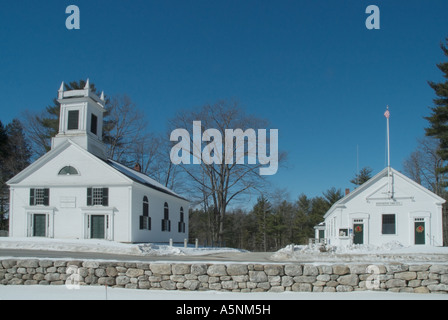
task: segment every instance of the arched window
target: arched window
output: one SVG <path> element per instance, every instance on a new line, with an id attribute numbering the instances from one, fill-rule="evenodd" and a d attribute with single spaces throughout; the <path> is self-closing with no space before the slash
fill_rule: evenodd
<path id="1" fill-rule="evenodd" d="M 171 224 L 169 218 L 169 209 L 168 204 L 166 201 L 164 204 L 164 219 L 162 219 L 162 223 L 161 228 L 162 231 L 171 231 Z"/>
<path id="2" fill-rule="evenodd" d="M 165 220 L 169 220 L 169 208 L 167 202 L 165 202 L 164 205 L 164 218 Z"/>
<path id="3" fill-rule="evenodd" d="M 140 226 L 140 230 L 151 230 L 151 217 L 149 217 L 149 201 L 147 196 L 144 196 L 143 199 L 143 207 L 142 214 L 140 217 L 140 222 L 139 220 Z"/>
<path id="4" fill-rule="evenodd" d="M 181 233 L 185 233 L 185 228 L 184 215 L 184 211 L 182 206 L 180 209 L 180 220 L 178 226 L 178 232 Z"/>
<path id="5" fill-rule="evenodd" d="M 77 175 L 79 174 L 77 170 L 74 167 L 70 166 L 65 166 L 59 171 L 58 175 Z"/>
<path id="6" fill-rule="evenodd" d="M 149 202 L 147 196 L 144 196 L 143 199 L 143 216 L 149 216 Z"/>

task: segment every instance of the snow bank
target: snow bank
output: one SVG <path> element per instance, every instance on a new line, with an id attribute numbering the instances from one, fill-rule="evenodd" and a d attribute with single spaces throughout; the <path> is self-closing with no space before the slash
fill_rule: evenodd
<path id="1" fill-rule="evenodd" d="M 197 255 L 202 255 L 219 252 L 245 252 L 243 250 L 228 248 L 202 248 L 171 246 L 164 244 L 128 244 L 96 239 L 82 239 L 76 240 L 60 239 L 38 238 L 0 238 L 0 249 L 24 249 L 29 250 L 52 251 L 78 252 L 103 253 L 142 256 Z"/>
<path id="2" fill-rule="evenodd" d="M 380 246 L 370 245 L 333 246 L 317 244 L 309 245 L 289 245 L 279 250 L 272 255 L 271 260 L 279 261 L 324 262 L 322 261 L 333 262 L 339 262 L 387 261 L 413 262 L 418 261 L 444 262 L 448 261 L 448 247 L 420 246 L 403 246 L 399 241 L 391 241 Z"/>

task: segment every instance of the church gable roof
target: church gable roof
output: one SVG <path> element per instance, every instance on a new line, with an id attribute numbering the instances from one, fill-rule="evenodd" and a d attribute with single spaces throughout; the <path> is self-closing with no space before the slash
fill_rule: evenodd
<path id="1" fill-rule="evenodd" d="M 176 193 L 145 174 L 129 168 L 115 161 L 109 159 L 105 162 L 113 168 L 123 174 L 127 177 L 138 183 L 156 190 L 178 198 L 184 200 L 189 201 Z"/>
<path id="2" fill-rule="evenodd" d="M 68 139 L 57 147 L 51 150 L 30 165 L 7 182 L 8 185 L 33 184 L 40 183 L 44 185 L 59 184 L 64 184 L 65 179 L 58 174 L 63 167 L 72 166 L 80 171 L 82 179 L 75 179 L 69 183 L 94 183 L 103 184 L 104 182 L 96 182 L 100 173 L 108 177 L 108 180 L 120 184 L 128 184 L 132 182 L 130 179 L 122 175 L 108 166 L 99 158 L 92 154 L 69 139 Z M 89 175 L 88 171 L 91 171 Z"/>
<path id="3" fill-rule="evenodd" d="M 388 168 L 386 167 L 376 175 L 344 197 L 334 203 L 324 216 L 325 219 L 337 208 L 345 207 L 345 204 L 357 197 L 362 193 L 371 189 L 371 193 L 367 193 L 366 200 L 385 200 L 389 199 L 385 196 L 387 193 L 388 183 L 378 184 L 380 180 L 388 176 Z M 424 187 L 393 168 L 390 168 L 392 175 L 396 176 L 412 187 L 420 191 L 434 200 L 432 201 L 442 204 L 446 202 L 444 199 Z M 399 187 L 401 186 L 394 185 L 394 195 L 393 199 L 408 198 L 413 198 L 413 196 L 406 191 Z"/>
<path id="4" fill-rule="evenodd" d="M 91 170 L 99 174 L 98 170 L 103 170 L 107 181 L 101 181 L 93 175 L 85 174 L 86 169 L 80 171 L 83 178 L 81 184 L 92 183 L 101 185 L 116 184 L 131 184 L 134 182 L 158 191 L 186 201 L 189 201 L 155 180 L 144 174 L 131 169 L 113 160 L 104 160 L 92 154 L 69 139 L 68 139 L 61 144 L 48 152 L 25 169 L 7 182 L 8 185 L 19 185 L 22 183 L 28 184 L 25 181 L 40 170 L 48 171 L 44 167 L 51 162 L 52 163 L 70 147 L 76 148 L 75 155 L 84 155 L 76 160 L 67 155 L 69 161 L 60 161 L 59 167 L 52 166 L 51 170 L 55 175 L 44 174 L 45 178 L 43 181 L 42 178 L 37 179 L 46 185 L 51 184 L 55 181 L 62 180 L 56 178 L 60 169 L 68 165 L 77 167 L 77 161 L 81 167 L 81 162 Z M 85 177 L 93 181 L 87 182 Z M 91 167 L 95 163 L 99 166 Z M 89 164 L 84 163 L 87 159 Z M 107 175 L 105 172 L 109 172 Z"/>

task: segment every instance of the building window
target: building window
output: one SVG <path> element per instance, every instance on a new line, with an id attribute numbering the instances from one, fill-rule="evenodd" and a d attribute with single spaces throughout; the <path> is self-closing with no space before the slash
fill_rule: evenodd
<path id="1" fill-rule="evenodd" d="M 88 188 L 87 191 L 87 206 L 108 206 L 108 188 Z"/>
<path id="2" fill-rule="evenodd" d="M 382 217 L 382 234 L 396 234 L 396 221 L 395 214 L 383 214 Z"/>
<path id="3" fill-rule="evenodd" d="M 170 232 L 171 230 L 171 224 L 169 218 L 169 208 L 167 203 L 165 201 L 164 206 L 164 219 L 162 219 L 162 223 L 161 228 L 162 231 L 166 231 Z"/>
<path id="4" fill-rule="evenodd" d="M 91 132 L 96 135 L 97 135 L 97 131 L 98 119 L 96 115 L 92 114 L 91 115 Z"/>
<path id="5" fill-rule="evenodd" d="M 180 209 L 180 220 L 178 226 L 178 232 L 181 233 L 185 233 L 185 228 L 184 215 L 184 211 L 182 206 Z"/>
<path id="6" fill-rule="evenodd" d="M 34 188 L 30 189 L 30 206 L 36 206 L 38 205 L 49 206 L 49 189 L 47 188 Z"/>
<path id="7" fill-rule="evenodd" d="M 59 171 L 58 175 L 77 175 L 79 174 L 77 170 L 74 167 L 70 166 L 65 166 Z"/>
<path id="8" fill-rule="evenodd" d="M 68 111 L 68 116 L 67 129 L 70 130 L 78 130 L 79 122 L 79 110 L 70 110 L 72 111 Z"/>
<path id="9" fill-rule="evenodd" d="M 149 217 L 149 201 L 147 196 L 144 196 L 143 199 L 143 213 L 140 217 L 140 230 L 151 230 L 151 217 Z"/>

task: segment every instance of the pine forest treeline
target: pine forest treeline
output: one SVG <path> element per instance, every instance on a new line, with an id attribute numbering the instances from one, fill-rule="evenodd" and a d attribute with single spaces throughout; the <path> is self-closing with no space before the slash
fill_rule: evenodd
<path id="1" fill-rule="evenodd" d="M 223 242 L 213 244 L 211 232 L 213 220 L 213 210 L 206 212 L 200 209 L 190 210 L 190 239 L 198 238 L 200 245 L 215 246 L 225 246 L 239 248 L 254 251 L 274 251 L 291 244 L 306 244 L 310 238 L 314 238 L 314 226 L 323 221 L 323 216 L 333 203 L 340 199 L 343 195 L 340 189 L 331 188 L 320 196 L 311 198 L 302 193 L 295 201 L 283 200 L 278 196 L 269 197 L 264 195 L 260 196 L 251 210 L 234 209 L 227 212 Z"/>

